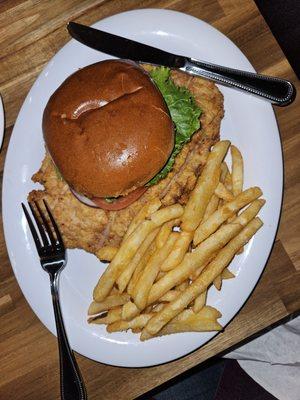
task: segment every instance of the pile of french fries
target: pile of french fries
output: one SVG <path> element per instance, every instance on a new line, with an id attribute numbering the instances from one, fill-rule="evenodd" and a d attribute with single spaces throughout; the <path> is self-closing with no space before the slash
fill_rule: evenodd
<path id="1" fill-rule="evenodd" d="M 229 279 L 234 277 L 227 267 L 235 255 L 243 251 L 243 247 L 262 226 L 262 221 L 256 216 L 266 200 L 260 199 L 262 192 L 258 186 L 243 190 L 243 159 L 240 151 L 226 139 L 217 143 L 209 153 L 207 162 L 185 207 L 179 204 L 163 207 L 158 198 L 145 205 L 132 221 L 119 248 L 103 247 L 97 255 L 99 259 L 110 262 L 94 289 L 92 302 L 88 311 L 88 322 L 98 324 L 107 324 L 107 332 L 126 331 L 130 329 L 135 333 L 140 333 L 140 339 L 144 340 L 163 335 L 180 332 L 220 331 L 222 327 L 217 320 L 222 314 L 214 308 L 206 305 L 207 291 L 212 284 L 220 291 L 223 279 Z M 224 160 L 230 148 L 232 162 L 231 173 Z"/>

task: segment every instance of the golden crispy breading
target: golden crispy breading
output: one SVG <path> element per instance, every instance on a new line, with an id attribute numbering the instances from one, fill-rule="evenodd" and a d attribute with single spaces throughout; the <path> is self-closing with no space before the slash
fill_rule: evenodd
<path id="1" fill-rule="evenodd" d="M 178 202 L 184 205 L 205 162 L 210 148 L 219 138 L 220 123 L 223 116 L 223 98 L 215 84 L 198 77 L 192 77 L 177 71 L 172 71 L 172 78 L 177 85 L 188 87 L 202 110 L 200 130 L 194 134 L 192 139 L 182 150 L 177 157 L 173 168 L 166 178 L 148 189 L 146 193 L 138 200 L 125 209 L 118 211 L 106 211 L 84 205 L 75 198 L 70 191 L 67 184 L 61 179 L 48 154 L 46 156 L 39 171 L 32 178 L 34 182 L 40 182 L 46 190 L 34 190 L 29 195 L 29 200 L 36 200 L 47 199 L 63 235 L 66 247 L 71 248 L 81 248 L 89 252 L 95 253 L 101 247 L 106 244 L 117 246 L 120 242 L 132 218 L 146 202 L 155 197 L 159 196 L 165 206 Z"/>

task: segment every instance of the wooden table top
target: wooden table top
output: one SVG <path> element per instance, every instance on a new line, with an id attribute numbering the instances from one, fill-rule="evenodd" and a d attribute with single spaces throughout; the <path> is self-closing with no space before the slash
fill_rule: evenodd
<path id="1" fill-rule="evenodd" d="M 104 0 L 3 0 L 0 4 L 1 59 L 0 70 L 0 90 L 4 103 L 6 119 L 5 139 L 0 156 L 2 174 L 7 147 L 14 122 L 21 105 L 34 80 L 48 61 L 69 39 L 65 26 L 67 21 L 74 20 L 87 25 L 106 17 L 132 8 L 169 8 L 193 15 L 211 24 L 232 39 L 245 54 L 258 72 L 275 75 L 291 80 L 299 90 L 299 82 L 252 0 L 200 0 L 196 1 L 174 0 L 126 0 L 122 1 Z M 300 138 L 299 96 L 290 107 L 275 110 L 281 133 L 285 163 L 285 193 L 282 217 L 274 249 L 259 283 L 246 304 L 224 331 L 204 347 L 181 359 L 161 366 L 141 369 L 129 369 L 106 366 L 78 355 L 78 361 L 85 380 L 90 399 L 132 399 L 217 354 L 222 353 L 238 343 L 300 310 L 300 253 L 299 249 L 300 215 L 299 203 L 300 187 L 299 181 L 300 171 Z M 14 277 L 7 254 L 3 233 L 1 229 L 0 256 L 0 352 L 2 360 L 0 367 L 0 398 L 19 400 L 48 400 L 59 399 L 59 382 L 56 338 L 47 331 L 30 309 L 22 294 Z"/>

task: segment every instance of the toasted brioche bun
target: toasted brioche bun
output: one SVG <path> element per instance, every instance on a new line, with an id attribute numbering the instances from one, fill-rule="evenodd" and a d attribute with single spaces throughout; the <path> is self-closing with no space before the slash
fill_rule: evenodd
<path id="1" fill-rule="evenodd" d="M 43 132 L 47 148 L 54 162 L 64 179 L 74 191 L 89 198 L 125 195 L 138 188 L 143 186 L 160 171 L 167 161 L 174 147 L 174 134 L 173 125 L 167 107 L 161 94 L 145 71 L 136 64 L 118 60 L 108 60 L 82 68 L 66 79 L 50 98 L 43 114 Z"/>

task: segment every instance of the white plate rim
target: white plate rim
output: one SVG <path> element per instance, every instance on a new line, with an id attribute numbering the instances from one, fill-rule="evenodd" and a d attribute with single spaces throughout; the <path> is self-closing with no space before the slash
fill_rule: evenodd
<path id="1" fill-rule="evenodd" d="M 5 125 L 5 121 L 4 110 L 3 103 L 1 95 L 0 96 L 0 149 L 1 151 L 3 141 Z"/>

